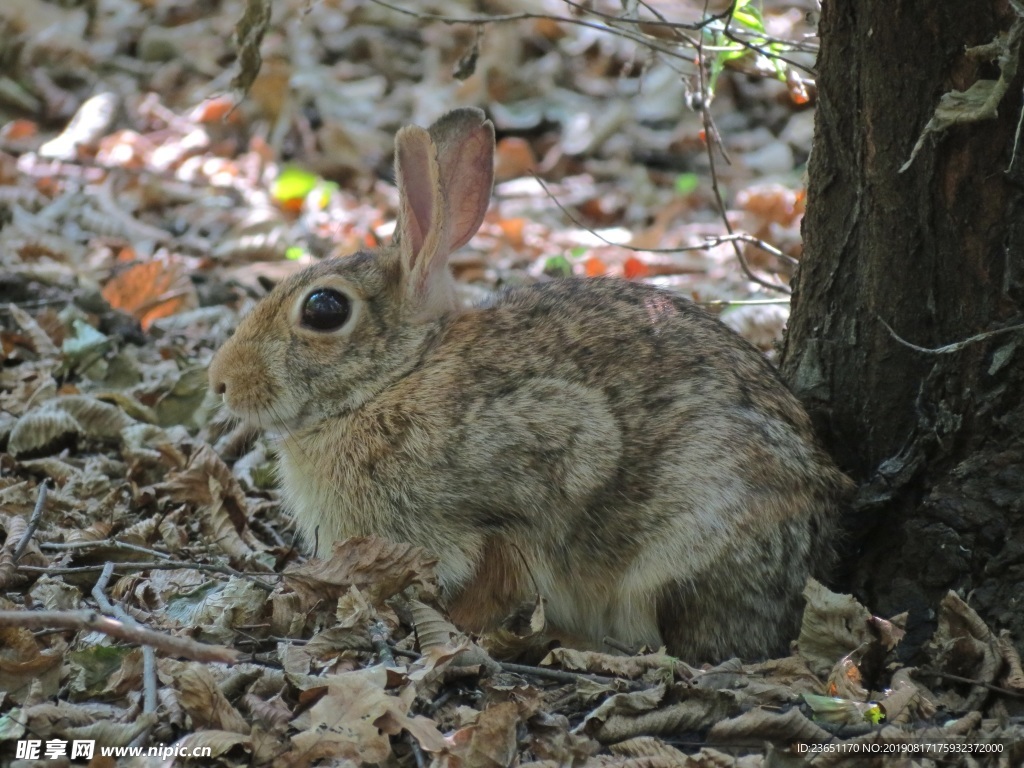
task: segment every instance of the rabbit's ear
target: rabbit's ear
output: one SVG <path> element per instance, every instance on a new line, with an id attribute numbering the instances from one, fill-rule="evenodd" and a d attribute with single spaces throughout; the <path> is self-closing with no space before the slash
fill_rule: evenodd
<path id="1" fill-rule="evenodd" d="M 460 108 L 448 112 L 429 128 L 429 136 L 437 148 L 437 156 L 447 208 L 448 251 L 454 251 L 466 243 L 477 231 L 488 208 L 493 184 L 493 159 L 495 138 L 493 125 L 478 108 Z"/>
<path id="2" fill-rule="evenodd" d="M 405 296 L 418 315 L 435 316 L 454 307 L 453 283 L 447 266 L 447 216 L 435 146 L 427 131 L 417 126 L 408 126 L 401 129 L 396 136 L 396 174 L 400 197 L 399 219 L 397 232 Z"/>
<path id="3" fill-rule="evenodd" d="M 454 286 L 447 264 L 448 256 L 472 237 L 479 227 L 488 206 L 493 178 L 493 127 L 479 109 L 459 109 L 448 113 L 437 121 L 428 131 L 412 125 L 401 129 L 396 137 L 396 173 L 401 201 L 398 235 L 406 297 L 420 316 L 435 316 L 455 307 Z"/>

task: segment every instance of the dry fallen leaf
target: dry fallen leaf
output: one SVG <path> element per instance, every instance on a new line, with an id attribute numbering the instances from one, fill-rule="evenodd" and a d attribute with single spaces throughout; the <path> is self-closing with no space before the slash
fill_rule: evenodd
<path id="1" fill-rule="evenodd" d="M 708 734 L 709 741 L 716 744 L 746 743 L 764 740 L 780 743 L 820 744 L 832 741 L 834 736 L 801 714 L 799 709 L 794 707 L 786 712 L 781 713 L 760 709 L 751 710 L 733 718 L 720 720 L 713 725 Z"/>
<path id="2" fill-rule="evenodd" d="M 520 720 L 518 708 L 515 704 L 507 702 L 488 707 L 478 714 L 475 722 L 455 732 L 449 737 L 452 747 L 453 756 L 462 761 L 467 766 L 492 767 L 497 768 L 514 764 L 517 752 L 517 731 Z"/>
<path id="3" fill-rule="evenodd" d="M 867 626 L 872 614 L 851 596 L 833 593 L 814 579 L 810 579 L 803 593 L 807 603 L 803 616 L 798 642 L 799 654 L 808 661 L 810 668 L 818 675 L 826 675 L 836 662 L 873 638 Z"/>
<path id="4" fill-rule="evenodd" d="M 144 331 L 155 321 L 197 306 L 198 300 L 184 264 L 180 259 L 169 257 L 136 263 L 117 273 L 103 286 L 102 297 L 114 308 L 129 313 L 138 319 Z"/>
<path id="5" fill-rule="evenodd" d="M 59 684 L 62 656 L 59 650 L 51 650 L 40 646 L 31 631 L 18 627 L 0 627 L 0 646 L 3 650 L 0 654 L 0 691 L 5 691 L 16 703 L 25 701 L 34 682 L 42 687 L 40 691 L 46 698 L 55 695 Z"/>
<path id="6" fill-rule="evenodd" d="M 564 669 L 602 675 L 634 679 L 638 678 L 650 671 L 662 671 L 671 678 L 678 663 L 684 669 L 684 677 L 688 671 L 686 666 L 673 657 L 663 653 L 638 656 L 627 656 L 589 651 L 580 651 L 569 648 L 554 648 L 541 663 L 542 666 L 555 665 Z"/>
<path id="7" fill-rule="evenodd" d="M 961 704 L 964 710 L 977 709 L 989 694 L 983 684 L 995 684 L 1002 665 L 1002 655 L 998 639 L 976 612 L 953 591 L 949 591 L 940 603 L 938 614 L 938 626 L 927 646 L 936 669 L 955 671 L 958 676 L 976 679 L 979 683 L 973 686 Z"/>
<path id="8" fill-rule="evenodd" d="M 169 472 L 159 490 L 167 494 L 172 501 L 196 506 L 204 533 L 208 540 L 215 543 L 226 553 L 234 558 L 247 559 L 262 547 L 248 529 L 248 502 L 238 482 L 224 462 L 208 444 L 202 443 L 194 450 L 185 469 Z"/>
<path id="9" fill-rule="evenodd" d="M 371 537 L 354 537 L 333 544 L 332 556 L 324 559 L 312 558 L 305 565 L 290 567 L 284 574 L 285 583 L 301 595 L 309 607 L 321 601 L 335 602 L 348 591 L 351 586 L 357 586 L 372 604 L 378 604 L 412 585 L 430 590 L 435 561 L 422 548 Z"/>
<path id="10" fill-rule="evenodd" d="M 199 728 L 211 728 L 244 735 L 249 734 L 251 726 L 227 699 L 206 665 L 195 663 L 171 663 L 164 661 L 160 668 L 165 684 L 172 686 L 178 693 L 178 701 Z"/>
<path id="11" fill-rule="evenodd" d="M 497 141 L 495 153 L 495 180 L 499 182 L 526 175 L 536 168 L 537 161 L 530 144 L 522 138 L 516 137 L 507 137 Z"/>
<path id="12" fill-rule="evenodd" d="M 730 691 L 675 687 L 673 693 L 683 700 L 678 703 L 671 703 L 664 700 L 666 688 L 663 684 L 645 691 L 614 695 L 600 705 L 586 717 L 579 730 L 604 743 L 613 743 L 640 735 L 670 736 L 682 732 L 706 730 L 718 722 L 739 714 L 741 697 L 736 691 Z"/>
<path id="13" fill-rule="evenodd" d="M 895 687 L 883 697 L 878 700 L 885 713 L 887 723 L 905 725 L 930 719 L 934 716 L 937 710 L 933 703 L 928 699 L 917 685 L 905 680 L 903 683 Z"/>
<path id="14" fill-rule="evenodd" d="M 354 760 L 364 763 L 378 763 L 386 760 L 392 755 L 389 734 L 406 730 L 416 739 L 421 748 L 429 752 L 441 752 L 445 747 L 444 740 L 433 723 L 427 718 L 408 715 L 409 702 L 387 693 L 382 686 L 386 677 L 347 673 L 322 678 L 327 691 L 312 707 L 292 722 L 301 731 L 291 739 L 298 750 L 308 750 L 320 756 Z"/>

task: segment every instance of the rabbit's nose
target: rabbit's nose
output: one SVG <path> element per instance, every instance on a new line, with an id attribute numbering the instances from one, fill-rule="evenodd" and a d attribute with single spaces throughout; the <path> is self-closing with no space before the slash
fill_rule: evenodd
<path id="1" fill-rule="evenodd" d="M 215 393 L 222 396 L 226 394 L 227 389 L 227 385 L 225 381 L 222 380 L 213 382 L 213 389 Z"/>

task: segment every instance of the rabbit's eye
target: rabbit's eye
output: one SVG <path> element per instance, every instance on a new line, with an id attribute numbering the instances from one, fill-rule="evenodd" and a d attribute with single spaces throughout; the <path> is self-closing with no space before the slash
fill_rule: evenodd
<path id="1" fill-rule="evenodd" d="M 332 331 L 337 330 L 343 326 L 351 315 L 351 304 L 349 298 L 337 290 L 329 289 L 317 289 L 307 297 L 302 309 L 301 324 L 308 328 L 319 331 Z"/>

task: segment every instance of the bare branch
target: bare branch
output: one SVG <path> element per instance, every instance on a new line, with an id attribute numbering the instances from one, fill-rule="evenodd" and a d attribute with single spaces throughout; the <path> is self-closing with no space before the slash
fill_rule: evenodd
<path id="1" fill-rule="evenodd" d="M 881 323 L 895 340 L 906 347 L 925 354 L 947 354 L 959 351 L 974 343 L 984 340 L 990 337 L 1005 333 L 1024 330 L 1024 325 L 1016 325 L 981 333 L 958 342 L 936 348 L 928 348 L 916 345 L 900 337 L 881 317 L 876 315 Z"/>
<path id="2" fill-rule="evenodd" d="M 234 664 L 240 660 L 241 654 L 227 647 L 200 643 L 190 639 L 171 635 L 128 624 L 103 615 L 96 611 L 83 610 L 73 611 L 44 611 L 10 610 L 0 612 L 0 627 L 21 627 L 31 629 L 56 629 L 78 631 L 96 631 L 136 645 L 149 645 L 167 655 L 187 658 L 196 661 Z"/>
<path id="3" fill-rule="evenodd" d="M 49 480 L 45 479 L 39 484 L 37 500 L 31 516 L 26 530 L 13 554 L 13 563 L 17 563 L 23 555 L 29 544 L 40 522 L 45 506 Z"/>

